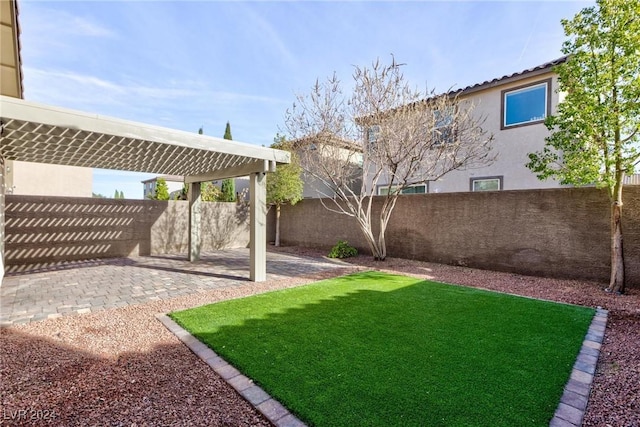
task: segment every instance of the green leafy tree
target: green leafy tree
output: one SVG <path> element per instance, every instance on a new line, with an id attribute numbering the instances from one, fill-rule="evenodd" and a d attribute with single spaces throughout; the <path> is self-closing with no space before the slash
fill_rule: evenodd
<path id="1" fill-rule="evenodd" d="M 220 200 L 221 194 L 220 189 L 214 185 L 210 182 L 202 182 L 200 185 L 201 196 L 201 200 L 207 202 L 215 202 Z M 185 183 L 180 191 L 176 195 L 176 200 L 188 200 L 189 184 Z"/>
<path id="2" fill-rule="evenodd" d="M 158 178 L 156 184 L 156 189 L 155 194 L 152 198 L 155 200 L 169 200 L 169 193 L 167 184 L 165 179 L 163 178 Z"/>
<path id="3" fill-rule="evenodd" d="M 223 179 L 221 185 L 221 190 L 220 201 L 227 202 L 232 202 L 236 201 L 235 187 L 235 183 L 233 178 L 229 178 L 227 179 Z"/>
<path id="4" fill-rule="evenodd" d="M 114 199 L 119 199 L 119 191 L 116 189 L 114 193 Z"/>
<path id="5" fill-rule="evenodd" d="M 555 178 L 564 184 L 591 185 L 606 189 L 611 203 L 611 273 L 608 291 L 623 293 L 625 288 L 622 225 L 623 185 L 625 175 L 632 173 L 640 161 L 639 141 L 640 137 L 640 0 L 598 0 L 596 6 L 583 9 L 571 20 L 562 20 L 567 39 L 563 45 L 563 51 L 569 58 L 555 69 L 558 74 L 560 92 L 567 95 L 558 106 L 556 115 L 547 118 L 546 124 L 552 133 L 542 151 L 530 154 L 528 166 L 540 179 Z"/>
<path id="6" fill-rule="evenodd" d="M 92 192 L 92 197 L 95 198 L 105 198 L 105 196 L 99 193 Z"/>
<path id="7" fill-rule="evenodd" d="M 220 201 L 227 202 L 232 202 L 236 200 L 235 186 L 235 182 L 233 178 L 222 179 L 221 188 L 221 196 Z M 228 140 L 232 140 L 231 130 L 230 123 L 227 121 L 224 134 L 224 139 Z"/>
<path id="8" fill-rule="evenodd" d="M 121 199 L 125 199 L 125 198 L 124 194 L 122 190 L 120 190 L 119 197 Z"/>
<path id="9" fill-rule="evenodd" d="M 222 195 L 220 189 L 214 185 L 210 182 L 201 182 L 201 201 L 213 202 L 220 201 Z"/>
<path id="10" fill-rule="evenodd" d="M 277 135 L 275 138 L 271 148 L 285 150 L 291 152 L 291 163 L 278 166 L 275 172 L 267 175 L 267 203 L 275 207 L 276 211 L 276 227 L 275 246 L 280 246 L 280 216 L 281 206 L 285 204 L 294 205 L 303 198 L 303 182 L 301 178 L 302 169 L 295 151 L 293 151 L 290 143 L 286 141 L 284 136 Z"/>

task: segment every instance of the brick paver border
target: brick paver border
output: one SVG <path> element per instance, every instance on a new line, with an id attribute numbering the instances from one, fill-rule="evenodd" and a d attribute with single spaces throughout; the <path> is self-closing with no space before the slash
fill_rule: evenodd
<path id="1" fill-rule="evenodd" d="M 551 427 L 580 427 L 584 417 L 601 347 L 604 337 L 608 315 L 608 311 L 598 307 L 584 340 L 569 379 L 566 385 L 558 407 L 549 425 Z"/>
<path id="2" fill-rule="evenodd" d="M 244 375 L 184 329 L 165 314 L 160 314 L 155 317 L 171 332 L 187 346 L 192 352 L 206 363 L 217 373 L 246 400 L 268 419 L 271 423 L 278 427 L 307 427 L 304 423 L 287 410 L 284 406 L 274 399 L 250 379 Z"/>
<path id="3" fill-rule="evenodd" d="M 586 408 L 607 323 L 608 311 L 598 307 L 584 340 L 581 348 L 555 414 L 548 427 L 581 427 Z M 305 427 L 306 425 L 291 413 L 281 404 L 270 396 L 250 379 L 220 357 L 216 353 L 194 337 L 165 314 L 158 314 L 157 319 L 225 380 L 233 388 L 277 427 Z"/>

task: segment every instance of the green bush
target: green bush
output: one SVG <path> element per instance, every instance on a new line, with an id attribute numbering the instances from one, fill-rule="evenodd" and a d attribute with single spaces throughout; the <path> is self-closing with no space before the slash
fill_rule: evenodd
<path id="1" fill-rule="evenodd" d="M 357 249 L 349 245 L 347 241 L 340 240 L 337 244 L 333 247 L 328 255 L 329 258 L 346 258 L 355 256 L 358 254 Z"/>

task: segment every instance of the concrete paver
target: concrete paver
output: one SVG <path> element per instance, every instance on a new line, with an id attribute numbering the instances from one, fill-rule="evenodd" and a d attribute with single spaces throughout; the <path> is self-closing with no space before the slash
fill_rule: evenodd
<path id="1" fill-rule="evenodd" d="M 5 276 L 0 287 L 0 326 L 37 321 L 61 315 L 79 314 L 143 303 L 161 299 L 166 299 L 225 287 L 250 286 L 253 282 L 249 281 L 249 250 L 245 248 L 223 250 L 202 255 L 199 262 L 189 263 L 184 256 L 159 256 L 109 259 L 77 263 L 51 270 Z M 267 280 L 312 274 L 342 266 L 338 263 L 271 252 L 267 252 Z"/>

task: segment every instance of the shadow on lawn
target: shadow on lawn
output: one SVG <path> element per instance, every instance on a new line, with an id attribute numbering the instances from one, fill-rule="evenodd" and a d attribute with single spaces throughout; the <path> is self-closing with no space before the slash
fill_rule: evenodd
<path id="1" fill-rule="evenodd" d="M 222 326 L 214 333 L 205 332 L 194 334 L 304 420 L 316 425 L 509 425 L 549 425 L 593 314 L 593 310 L 487 292 L 468 288 L 409 280 L 388 291 L 381 283 L 390 277 L 380 273 L 370 272 L 338 279 L 346 285 L 342 294 L 325 299 L 312 293 L 313 303 L 306 303 L 302 297 L 280 312 L 271 312 L 259 318 L 249 318 L 240 326 Z M 231 302 L 223 310 L 242 310 L 248 299 Z M 273 302 L 274 294 L 260 296 L 256 307 Z M 348 291 L 349 284 L 362 284 L 363 275 L 369 285 Z M 194 310 L 193 315 L 207 316 L 204 308 Z"/>

